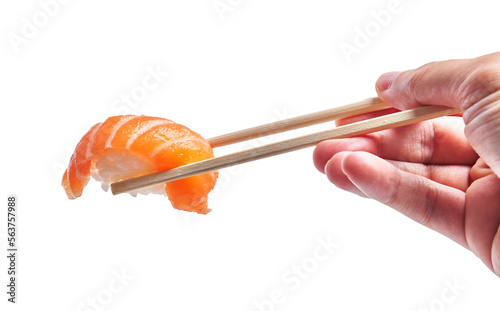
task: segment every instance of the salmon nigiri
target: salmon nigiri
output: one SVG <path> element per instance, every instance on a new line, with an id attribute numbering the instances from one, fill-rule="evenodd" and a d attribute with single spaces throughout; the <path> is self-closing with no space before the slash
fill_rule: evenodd
<path id="1" fill-rule="evenodd" d="M 62 184 L 69 199 L 75 199 L 81 195 L 91 176 L 102 184 L 103 189 L 107 191 L 111 183 L 147 174 L 170 169 L 190 163 L 213 158 L 213 152 L 211 146 L 203 137 L 184 126 L 163 118 L 142 116 L 125 115 L 111 117 L 101 123 L 96 124 L 86 133 L 78 144 L 72 156 L 68 168 L 63 175 Z M 214 187 L 218 176 L 218 172 L 210 172 L 147 188 L 137 192 L 143 194 L 154 193 L 167 195 L 173 207 L 182 210 L 205 214 L 210 211 L 207 206 L 207 195 Z"/>

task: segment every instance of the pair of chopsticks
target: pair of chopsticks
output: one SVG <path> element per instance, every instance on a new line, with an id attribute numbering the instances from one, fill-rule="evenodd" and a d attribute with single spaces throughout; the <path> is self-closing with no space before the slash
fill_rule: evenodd
<path id="1" fill-rule="evenodd" d="M 398 112 L 354 123 L 315 133 L 270 144 L 193 163 L 172 169 L 118 182 L 111 184 L 111 190 L 114 195 L 209 172 L 232 166 L 313 146 L 324 140 L 351 137 L 403 126 L 435 118 L 459 113 L 461 110 L 439 106 L 423 106 L 414 109 Z M 329 121 L 345 118 L 370 112 L 392 108 L 377 98 L 372 98 L 363 101 L 318 112 L 259 126 L 215 137 L 207 140 L 213 148 L 219 147 L 255 138 L 274 134 Z"/>

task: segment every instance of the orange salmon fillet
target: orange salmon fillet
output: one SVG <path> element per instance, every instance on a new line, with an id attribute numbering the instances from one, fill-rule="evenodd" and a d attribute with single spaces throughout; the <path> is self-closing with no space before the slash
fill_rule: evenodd
<path id="1" fill-rule="evenodd" d="M 126 115 L 110 117 L 105 121 L 93 126 L 82 138 L 78 144 L 70 160 L 68 168 L 63 175 L 62 185 L 69 199 L 75 199 L 81 195 L 91 176 L 102 183 L 105 189 L 110 183 L 147 174 L 170 169 L 190 163 L 213 158 L 213 151 L 208 142 L 200 135 L 184 126 L 163 118 L 143 116 Z M 166 194 L 174 208 L 205 214 L 210 211 L 207 206 L 208 193 L 214 188 L 218 176 L 218 172 L 210 172 L 167 183 L 148 190 L 148 192 Z"/>

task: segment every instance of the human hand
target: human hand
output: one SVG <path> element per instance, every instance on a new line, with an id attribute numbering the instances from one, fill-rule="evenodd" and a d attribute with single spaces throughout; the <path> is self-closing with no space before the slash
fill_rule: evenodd
<path id="1" fill-rule="evenodd" d="M 330 181 L 342 189 L 380 201 L 422 224 L 447 236 L 476 254 L 496 275 L 500 275 L 500 52 L 473 59 L 455 60 L 431 63 L 414 70 L 387 73 L 381 76 L 376 83 L 378 96 L 388 104 L 402 110 L 423 105 L 440 105 L 463 109 L 463 118 L 448 117 L 353 138 L 324 141 L 317 146 L 313 155 L 314 163 L 318 170 L 326 174 Z M 350 118 L 339 123 L 351 123 L 357 118 Z M 371 113 L 360 118 L 372 117 L 378 113 Z"/>

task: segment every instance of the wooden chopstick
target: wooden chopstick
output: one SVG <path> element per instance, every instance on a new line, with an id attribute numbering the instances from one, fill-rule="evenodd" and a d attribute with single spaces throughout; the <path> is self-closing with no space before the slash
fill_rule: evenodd
<path id="1" fill-rule="evenodd" d="M 165 171 L 155 173 L 111 184 L 111 190 L 114 195 L 184 178 L 228 167 L 293 151 L 312 146 L 324 140 L 330 139 L 351 137 L 370 133 L 383 130 L 407 125 L 438 117 L 455 114 L 460 112 L 460 110 L 441 106 L 425 106 L 420 107 L 342 126 L 336 128 L 278 142 L 198 162 L 193 163 Z"/>
<path id="2" fill-rule="evenodd" d="M 390 108 L 392 107 L 383 102 L 378 98 L 370 98 L 362 101 L 313 113 L 283 120 L 246 129 L 226 134 L 208 139 L 209 144 L 214 148 L 236 143 L 243 141 L 296 129 L 312 125 L 317 124 L 361 114 Z"/>

